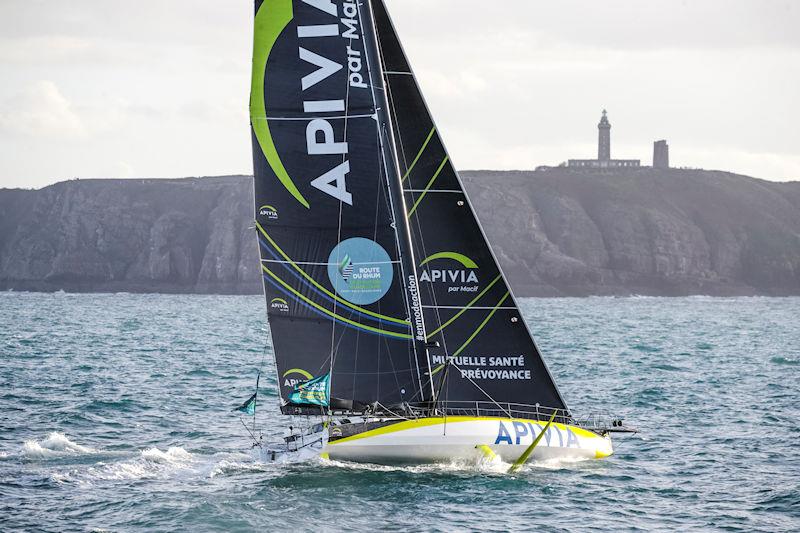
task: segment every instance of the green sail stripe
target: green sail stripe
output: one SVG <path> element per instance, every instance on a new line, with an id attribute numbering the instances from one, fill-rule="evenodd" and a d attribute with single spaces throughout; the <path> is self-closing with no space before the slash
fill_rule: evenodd
<path id="1" fill-rule="evenodd" d="M 509 297 L 510 293 L 506 292 L 504 296 L 500 300 L 496 306 L 492 309 L 488 315 L 478 327 L 466 341 L 461 346 L 457 351 L 453 353 L 453 357 L 458 356 L 472 341 L 476 337 L 489 321 L 506 299 Z"/>
<path id="2" fill-rule="evenodd" d="M 430 340 L 433 336 L 441 331 L 457 320 L 460 316 L 474 305 L 481 298 L 503 277 L 499 275 L 488 285 L 472 300 L 456 314 L 438 328 L 427 335 L 425 340 Z"/>
<path id="3" fill-rule="evenodd" d="M 448 161 L 450 157 L 445 156 L 442 162 L 414 204 L 408 214 L 409 218 L 415 211 L 420 203 L 427 193 L 442 170 Z"/>
<path id="4" fill-rule="evenodd" d="M 438 259 L 452 259 L 462 264 L 465 268 L 472 269 L 478 268 L 477 264 L 470 258 L 460 253 L 448 251 L 442 251 L 434 254 L 428 257 L 420 263 L 420 267 L 431 261 Z"/>
<path id="5" fill-rule="evenodd" d="M 300 192 L 287 172 L 276 149 L 266 116 L 266 110 L 264 96 L 264 84 L 267 62 L 271 51 L 280 35 L 293 18 L 292 0 L 265 0 L 259 9 L 255 19 L 252 83 L 251 88 L 250 113 L 251 124 L 264 156 L 281 183 L 294 198 L 306 208 L 310 207 L 307 201 Z"/>
<path id="6" fill-rule="evenodd" d="M 337 314 L 306 297 L 285 282 L 270 270 L 266 266 L 262 265 L 262 269 L 281 285 L 309 305 L 329 316 L 337 320 L 363 330 L 377 333 L 401 339 L 412 339 L 411 335 L 381 329 L 359 323 Z"/>
<path id="7" fill-rule="evenodd" d="M 358 311 L 367 315 L 387 321 L 407 326 L 411 325 L 409 321 L 383 315 L 355 305 L 343 299 L 329 291 L 309 275 L 292 260 L 277 244 L 267 233 L 261 224 L 256 221 L 256 226 L 260 232 L 279 253 L 291 266 L 318 289 L 344 306 L 350 309 Z"/>
<path id="8" fill-rule="evenodd" d="M 433 136 L 436 130 L 435 125 L 430 131 L 422 146 L 401 180 L 401 183 L 405 181 L 420 158 L 425 149 Z"/>

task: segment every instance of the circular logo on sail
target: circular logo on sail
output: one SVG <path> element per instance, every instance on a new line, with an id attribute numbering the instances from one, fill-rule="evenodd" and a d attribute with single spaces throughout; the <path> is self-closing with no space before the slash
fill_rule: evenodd
<path id="1" fill-rule="evenodd" d="M 393 267 L 390 257 L 383 247 L 371 240 L 363 238 L 352 238 L 341 242 L 331 252 L 328 262 L 328 273 L 332 286 L 338 294 L 350 302 L 359 305 L 371 304 L 381 299 L 388 291 L 391 285 L 393 277 Z"/>

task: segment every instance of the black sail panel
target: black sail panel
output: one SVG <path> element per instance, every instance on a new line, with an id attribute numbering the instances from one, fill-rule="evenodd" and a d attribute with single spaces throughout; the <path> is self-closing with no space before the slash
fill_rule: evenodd
<path id="1" fill-rule="evenodd" d="M 489 246 L 425 103 L 382 0 L 373 0 L 375 18 L 400 164 L 401 174 L 416 259 L 428 341 L 434 380 L 442 405 L 467 406 L 476 402 L 491 402 L 534 405 L 562 409 L 566 406 L 523 320 L 511 291 Z M 454 364 L 442 367 L 449 356 Z"/>
<path id="2" fill-rule="evenodd" d="M 253 149 L 256 223 L 269 320 L 278 373 L 280 393 L 285 403 L 295 384 L 330 373 L 330 395 L 341 406 L 354 405 L 353 409 L 376 402 L 386 406 L 422 400 L 428 379 L 418 365 L 419 352 L 424 350 L 424 332 L 416 331 L 410 316 L 403 260 L 412 261 L 395 223 L 399 210 L 391 189 L 370 75 L 380 76 L 380 67 L 369 63 L 360 13 L 355 3 L 312 0 L 265 0 L 256 2 L 252 84 L 250 106 Z M 285 413 L 308 412 L 304 406 L 285 405 Z"/>

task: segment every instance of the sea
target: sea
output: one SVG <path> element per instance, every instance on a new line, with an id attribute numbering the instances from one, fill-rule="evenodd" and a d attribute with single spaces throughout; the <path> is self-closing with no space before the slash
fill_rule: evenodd
<path id="1" fill-rule="evenodd" d="M 234 408 L 252 394 L 259 369 L 264 368 L 256 422 L 266 441 L 281 438 L 288 423 L 277 412 L 276 384 L 263 298 L 256 296 L 230 296 L 34 293 L 0 292 L 0 531 L 414 531 L 799 531 L 800 522 L 800 298 L 658 298 L 521 299 L 523 313 L 568 404 L 575 414 L 612 413 L 640 431 L 633 436 L 614 436 L 615 456 L 602 460 L 531 463 L 512 476 L 505 465 L 459 463 L 424 466 L 374 466 L 322 460 L 311 454 L 277 463 L 261 463 Z"/>

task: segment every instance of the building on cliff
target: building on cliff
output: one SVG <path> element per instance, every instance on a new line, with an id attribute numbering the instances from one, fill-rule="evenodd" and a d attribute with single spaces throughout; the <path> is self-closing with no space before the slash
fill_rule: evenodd
<path id="1" fill-rule="evenodd" d="M 664 169 L 669 168 L 669 148 L 666 140 L 658 140 L 654 142 L 653 159 L 653 168 L 657 168 Z"/>
<path id="2" fill-rule="evenodd" d="M 641 161 L 637 159 L 611 159 L 611 140 L 610 133 L 611 125 L 607 117 L 607 111 L 603 109 L 601 119 L 598 125 L 598 155 L 597 159 L 568 159 L 567 166 L 571 168 L 620 168 L 641 167 Z"/>

